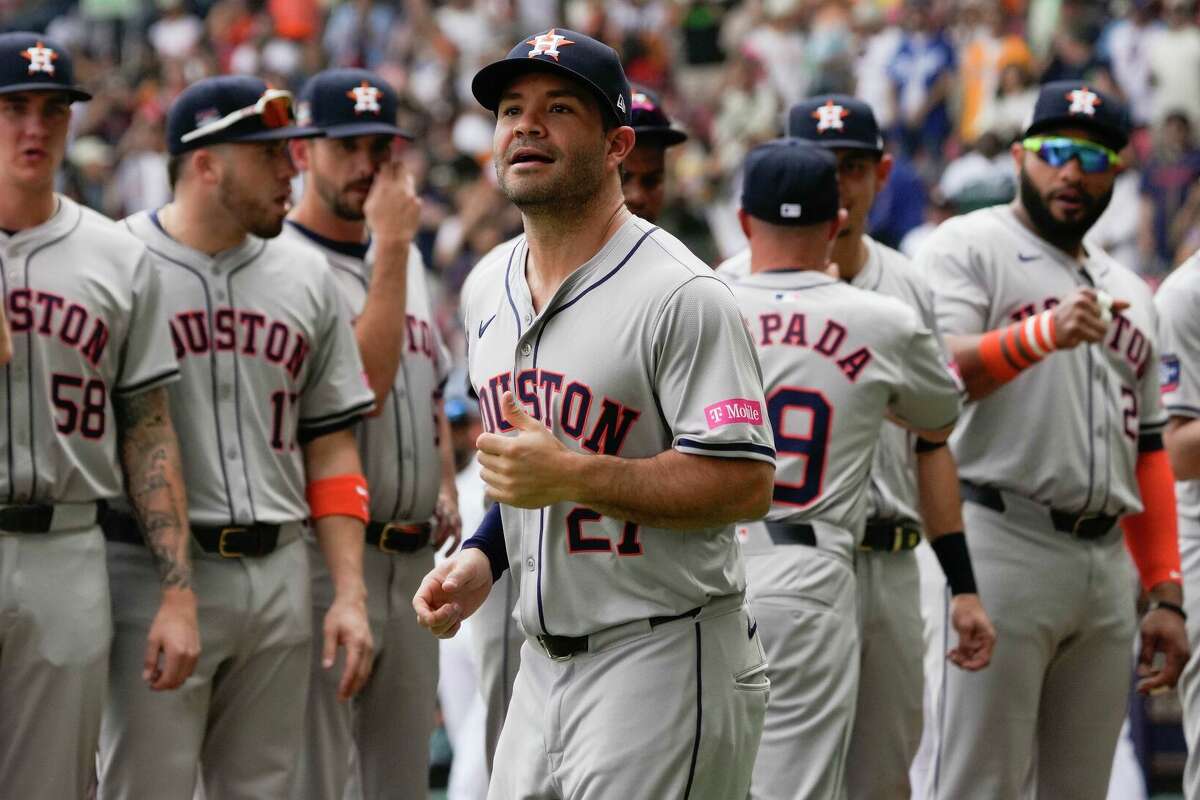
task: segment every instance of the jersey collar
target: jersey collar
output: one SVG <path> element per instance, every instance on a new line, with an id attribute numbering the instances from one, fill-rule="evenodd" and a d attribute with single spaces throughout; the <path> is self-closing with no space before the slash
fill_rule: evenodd
<path id="1" fill-rule="evenodd" d="M 365 260 L 370 248 L 370 238 L 364 243 L 345 242 L 328 238 L 293 220 L 287 219 L 285 223 L 316 244 L 326 249 L 339 254 L 360 260 Z"/>
<path id="2" fill-rule="evenodd" d="M 243 265 L 260 253 L 266 246 L 265 240 L 248 234 L 239 245 L 211 256 L 177 241 L 166 232 L 159 219 L 157 210 L 139 212 L 127 219 L 127 226 L 152 249 L 167 257 L 202 271 L 218 273 Z"/>

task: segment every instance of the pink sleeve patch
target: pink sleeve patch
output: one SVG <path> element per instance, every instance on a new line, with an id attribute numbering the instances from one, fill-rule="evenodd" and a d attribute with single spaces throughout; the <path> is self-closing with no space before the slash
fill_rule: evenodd
<path id="1" fill-rule="evenodd" d="M 725 425 L 741 423 L 761 426 L 764 423 L 760 401 L 743 398 L 734 398 L 709 405 L 704 411 L 709 430 Z"/>

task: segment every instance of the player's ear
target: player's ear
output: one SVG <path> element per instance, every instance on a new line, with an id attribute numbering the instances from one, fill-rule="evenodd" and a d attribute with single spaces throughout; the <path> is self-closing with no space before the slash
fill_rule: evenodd
<path id="1" fill-rule="evenodd" d="M 751 237 L 751 230 L 749 220 L 749 216 L 744 209 L 739 208 L 737 212 L 739 222 L 741 229 L 748 241 Z"/>
<path id="2" fill-rule="evenodd" d="M 190 157 L 192 170 L 201 182 L 214 185 L 220 182 L 222 173 L 221 168 L 221 159 L 215 149 L 209 148 L 200 148 L 192 152 Z"/>
<path id="3" fill-rule="evenodd" d="M 1012 156 L 1015 168 L 1018 174 L 1021 172 L 1023 165 L 1024 147 L 1021 141 L 1019 140 L 1013 143 L 1010 147 L 1010 152 Z"/>
<path id="4" fill-rule="evenodd" d="M 880 158 L 875 168 L 876 176 L 876 190 L 877 192 L 885 186 L 891 174 L 894 164 L 894 159 L 889 153 L 883 153 Z"/>
<path id="5" fill-rule="evenodd" d="M 827 233 L 827 241 L 831 242 L 835 240 L 838 234 L 846 225 L 848 221 L 848 210 L 840 207 L 836 218 L 830 221 L 829 225 L 829 229 Z"/>
<path id="6" fill-rule="evenodd" d="M 615 165 L 618 165 L 628 156 L 635 146 L 636 134 L 631 126 L 619 126 L 610 131 L 607 135 L 608 141 L 608 158 L 613 160 Z"/>
<path id="7" fill-rule="evenodd" d="M 299 171 L 303 172 L 309 170 L 309 142 L 304 139 L 294 139 L 289 141 L 289 149 L 292 161 L 295 166 Z"/>

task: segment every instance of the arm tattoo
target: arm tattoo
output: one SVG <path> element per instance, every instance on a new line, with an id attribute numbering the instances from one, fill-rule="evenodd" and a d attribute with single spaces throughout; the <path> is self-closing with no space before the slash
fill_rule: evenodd
<path id="1" fill-rule="evenodd" d="M 162 588 L 191 588 L 191 564 L 188 556 L 189 532 L 178 444 L 169 416 L 166 389 L 158 388 L 129 397 L 114 399 L 120 442 L 121 459 L 125 475 L 126 491 L 147 543 L 157 562 Z"/>

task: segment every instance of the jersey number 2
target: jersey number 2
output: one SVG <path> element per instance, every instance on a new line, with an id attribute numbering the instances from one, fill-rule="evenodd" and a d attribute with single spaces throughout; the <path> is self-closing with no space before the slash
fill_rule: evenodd
<path id="1" fill-rule="evenodd" d="M 566 517 L 568 536 L 568 547 L 571 554 L 594 552 L 612 552 L 613 547 L 610 537 L 601 537 L 585 536 L 583 532 L 584 523 L 602 520 L 602 515 L 591 509 L 584 507 L 575 507 Z M 624 525 L 621 539 L 616 548 L 617 553 L 624 556 L 641 555 L 642 549 L 638 534 L 639 526 L 635 523 L 626 521 Z"/>
<path id="2" fill-rule="evenodd" d="M 773 493 L 773 501 L 793 506 L 807 506 L 820 496 L 823 486 L 823 478 L 831 426 L 832 408 L 822 393 L 811 389 L 784 386 L 778 389 L 767 398 L 767 409 L 773 432 L 777 454 L 781 456 L 790 456 L 803 459 L 802 480 L 798 483 L 786 483 L 776 480 Z M 811 417 L 806 437 L 786 433 L 789 415 L 803 413 Z"/>

